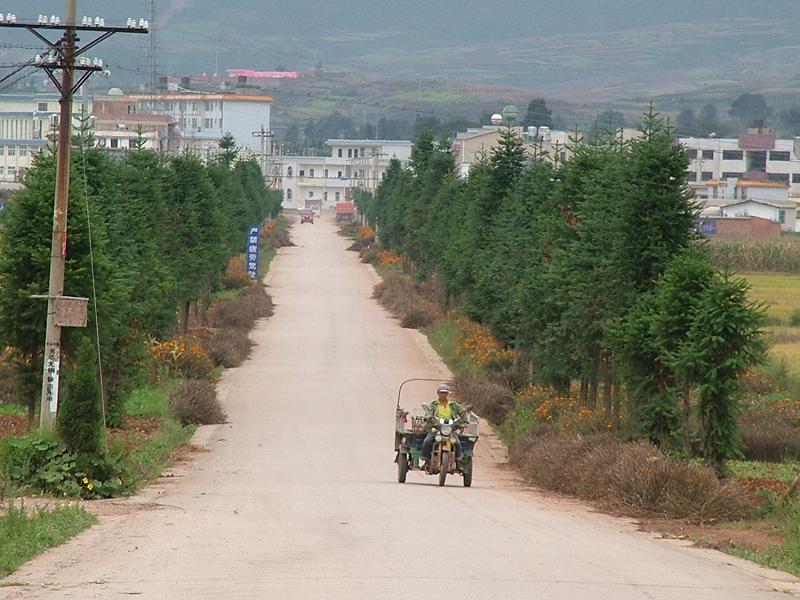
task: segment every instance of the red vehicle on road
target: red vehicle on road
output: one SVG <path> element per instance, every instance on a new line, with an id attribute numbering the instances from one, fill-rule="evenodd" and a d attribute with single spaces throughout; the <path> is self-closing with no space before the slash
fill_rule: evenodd
<path id="1" fill-rule="evenodd" d="M 355 215 L 356 211 L 355 206 L 352 202 L 340 202 L 336 204 L 335 210 L 337 222 L 346 221 L 352 221 L 355 219 Z"/>
<path id="2" fill-rule="evenodd" d="M 302 224 L 307 222 L 313 224 L 314 222 L 314 211 L 311 209 L 301 209 L 300 212 L 300 223 Z"/>

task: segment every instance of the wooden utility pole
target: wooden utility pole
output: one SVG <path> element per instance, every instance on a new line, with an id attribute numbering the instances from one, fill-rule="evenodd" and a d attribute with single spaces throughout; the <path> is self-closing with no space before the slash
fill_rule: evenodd
<path id="1" fill-rule="evenodd" d="M 116 33 L 148 33 L 148 24 L 145 20 L 136 21 L 129 19 L 126 27 L 105 27 L 104 19 L 84 17 L 82 23 L 78 26 L 76 0 L 67 0 L 67 13 L 64 25 L 58 18 L 40 15 L 36 23 L 13 20 L 0 23 L 2 27 L 25 28 L 46 44 L 50 49 L 47 55 L 35 57 L 34 65 L 43 69 L 60 93 L 60 117 L 58 126 L 56 182 L 51 245 L 51 253 L 43 375 L 39 422 L 41 428 L 52 428 L 55 422 L 58 406 L 61 356 L 61 327 L 74 325 L 74 320 L 59 313 L 58 309 L 76 300 L 64 297 L 64 281 L 67 250 L 67 236 L 73 95 L 94 72 L 104 71 L 102 60 L 81 58 L 84 53 Z M 102 34 L 81 48 L 77 47 L 79 31 L 94 32 Z M 63 30 L 63 36 L 57 41 L 50 41 L 42 31 Z M 57 70 L 63 71 L 60 82 L 54 75 Z M 75 81 L 76 73 L 81 76 Z"/>

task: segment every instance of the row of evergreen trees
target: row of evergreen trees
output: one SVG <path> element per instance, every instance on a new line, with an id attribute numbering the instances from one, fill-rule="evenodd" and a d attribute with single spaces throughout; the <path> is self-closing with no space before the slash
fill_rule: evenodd
<path id="1" fill-rule="evenodd" d="M 104 370 L 109 423 L 113 424 L 120 416 L 120 400 L 127 387 L 138 377 L 147 340 L 169 336 L 186 326 L 191 302 L 206 301 L 219 286 L 229 258 L 245 249 L 247 227 L 279 212 L 281 195 L 266 188 L 259 166 L 253 161 L 236 161 L 235 140 L 226 135 L 219 158 L 205 163 L 194 155 L 168 156 L 145 150 L 133 150 L 119 158 L 93 146 L 91 135 L 85 131 L 75 138 L 71 174 L 65 295 L 93 298 L 96 288 L 98 322 Z M 24 188 L 15 194 L 0 216 L 0 342 L 17 368 L 19 393 L 33 416 L 40 389 L 46 313 L 45 302 L 31 297 L 47 294 L 56 166 L 56 158 L 52 149 L 38 155 L 27 175 Z M 62 365 L 68 368 L 75 363 L 78 345 L 95 331 L 95 305 L 90 301 L 90 321 L 88 329 L 62 329 Z"/>
<path id="2" fill-rule="evenodd" d="M 535 381 L 563 392 L 575 384 L 585 404 L 606 410 L 611 420 L 627 415 L 627 425 L 663 445 L 691 452 L 696 433 L 706 458 L 717 465 L 736 452 L 735 397 L 738 377 L 760 356 L 761 310 L 747 301 L 745 283 L 713 270 L 695 231 L 698 215 L 685 179 L 688 158 L 683 148 L 675 144 L 665 123 L 652 110 L 642 119 L 642 138 L 625 144 L 611 136 L 577 148 L 569 161 L 528 160 L 521 141 L 510 128 L 502 136 L 498 148 L 474 166 L 466 179 L 456 176 L 448 142 L 425 134 L 417 141 L 408 169 L 393 161 L 373 202 L 361 203 L 384 245 L 406 254 L 420 278 L 439 277 L 449 301 L 456 300 L 469 316 L 490 326 L 499 338 L 530 360 Z"/>

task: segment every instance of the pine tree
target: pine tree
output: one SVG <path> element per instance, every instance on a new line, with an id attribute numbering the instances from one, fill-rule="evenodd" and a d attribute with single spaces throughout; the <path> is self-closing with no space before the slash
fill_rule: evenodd
<path id="1" fill-rule="evenodd" d="M 87 337 L 82 340 L 77 350 L 75 370 L 67 379 L 58 418 L 59 432 L 64 442 L 70 450 L 83 457 L 99 457 L 105 449 L 105 432 L 98 379 L 97 357 L 93 341 Z"/>

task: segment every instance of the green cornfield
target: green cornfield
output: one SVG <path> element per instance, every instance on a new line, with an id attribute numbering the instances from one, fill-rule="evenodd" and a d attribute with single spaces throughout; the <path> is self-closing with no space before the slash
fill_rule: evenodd
<path id="1" fill-rule="evenodd" d="M 767 272 L 800 273 L 800 237 L 792 236 L 774 240 L 738 240 L 712 241 L 708 244 L 714 264 L 719 268 L 742 272 Z"/>

